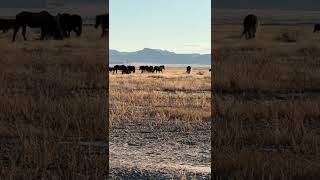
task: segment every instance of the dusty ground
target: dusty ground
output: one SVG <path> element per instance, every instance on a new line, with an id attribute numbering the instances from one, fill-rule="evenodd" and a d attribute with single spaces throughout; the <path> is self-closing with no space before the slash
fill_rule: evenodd
<path id="1" fill-rule="evenodd" d="M 214 85 L 216 105 L 213 128 L 215 132 L 213 142 L 213 161 L 215 165 L 212 171 L 213 177 L 223 179 L 319 179 L 320 145 L 320 87 L 320 36 L 313 33 L 313 25 L 305 24 L 300 24 L 305 19 L 305 23 L 312 19 L 312 13 L 305 17 L 303 12 L 297 20 L 297 13 L 288 13 L 284 12 L 277 14 L 265 12 L 254 11 L 261 19 L 261 24 L 268 23 L 272 24 L 260 26 L 255 40 L 248 40 L 240 39 L 241 27 L 238 20 L 252 12 L 243 10 L 232 13 L 224 16 L 222 11 L 218 12 L 213 30 L 213 46 L 216 50 L 214 62 Z M 271 25 L 276 22 L 280 25 Z M 287 23 L 291 25 L 282 25 Z"/>
<path id="2" fill-rule="evenodd" d="M 130 75 L 110 75 L 110 169 L 112 178 L 121 178 L 139 179 L 143 178 L 152 179 L 177 179 L 185 177 L 200 179 L 209 179 L 210 173 L 211 152 L 210 127 L 210 74 L 207 69 L 194 70 L 191 75 L 187 75 L 183 69 L 170 69 L 161 74 L 141 74 L 140 72 Z"/>

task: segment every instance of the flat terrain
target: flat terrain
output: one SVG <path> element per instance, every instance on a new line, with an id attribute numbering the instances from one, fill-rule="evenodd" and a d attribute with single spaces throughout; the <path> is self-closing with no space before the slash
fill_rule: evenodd
<path id="1" fill-rule="evenodd" d="M 213 29 L 213 46 L 216 50 L 214 61 L 214 79 L 215 105 L 213 131 L 213 156 L 214 169 L 212 169 L 213 177 L 217 179 L 319 179 L 320 157 L 320 46 L 320 35 L 313 33 L 313 25 L 292 24 L 288 25 L 260 25 L 256 40 L 239 39 L 243 27 L 233 22 L 231 17 L 238 19 L 251 11 L 240 11 L 235 16 L 223 17 L 217 16 L 217 23 Z M 268 12 L 262 12 L 262 22 L 276 22 L 287 23 L 297 16 L 282 16 L 274 14 L 269 19 L 264 15 Z M 301 22 L 304 16 L 296 21 Z M 259 16 L 259 11 L 254 12 Z"/>
<path id="2" fill-rule="evenodd" d="M 199 179 L 208 179 L 210 174 L 211 150 L 210 130 L 211 126 L 211 119 L 210 90 L 211 76 L 208 69 L 194 69 L 190 75 L 185 72 L 185 68 L 167 68 L 164 73 L 141 73 L 138 71 L 133 74 L 114 74 L 110 73 L 110 107 L 109 111 L 110 121 L 110 169 L 112 177 L 124 177 L 132 179 L 139 179 L 143 178 L 152 179 L 177 179 L 185 177 L 189 178 L 193 177 Z"/>
<path id="3" fill-rule="evenodd" d="M 100 179 L 107 176 L 106 128 L 105 116 L 107 112 L 105 104 L 107 100 L 105 91 L 107 87 L 106 82 L 107 73 L 106 69 L 107 59 L 107 52 L 106 39 L 100 39 L 100 32 L 91 27 L 85 27 L 82 36 L 78 38 L 74 37 L 60 41 L 50 40 L 38 41 L 39 35 L 38 31 L 27 30 L 28 41 L 23 41 L 20 32 L 16 42 L 11 43 L 12 31 L 5 34 L 0 33 L 0 128 L 0 179 L 85 179 L 92 178 Z"/>

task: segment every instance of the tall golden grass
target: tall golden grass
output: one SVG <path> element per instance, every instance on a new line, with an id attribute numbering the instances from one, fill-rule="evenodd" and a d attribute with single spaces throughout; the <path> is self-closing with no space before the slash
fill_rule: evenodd
<path id="1" fill-rule="evenodd" d="M 248 41 L 239 38 L 241 27 L 236 25 L 215 25 L 213 31 L 213 45 L 216 50 L 213 66 L 215 103 L 217 109 L 215 109 L 213 129 L 213 159 L 214 169 L 212 169 L 213 177 L 223 179 L 318 179 L 320 175 L 319 171 L 320 153 L 320 71 L 319 36 L 313 33 L 313 26 L 261 26 L 256 39 Z"/>
<path id="2" fill-rule="evenodd" d="M 1 140 L 0 155 L 1 179 L 100 179 L 107 176 L 107 163 L 106 144 L 106 128 L 105 116 L 108 110 L 104 109 L 106 101 L 105 89 L 107 56 L 106 39 L 99 39 L 101 33 L 91 28 L 85 28 L 83 36 L 79 38 L 74 37 L 60 41 L 49 40 L 45 41 L 33 40 L 36 34 L 28 32 L 28 41 L 23 41 L 20 35 L 15 43 L 10 43 L 11 33 L 1 35 L 0 42 L 1 49 L 0 66 L 0 94 L 1 98 L 0 105 Z M 98 145 L 92 144 L 99 141 Z"/>
<path id="3" fill-rule="evenodd" d="M 110 97 L 109 101 L 110 107 L 109 114 L 110 128 L 117 127 L 129 122 L 138 122 L 143 123 L 152 127 L 159 127 L 182 130 L 191 130 L 197 128 L 206 129 L 210 129 L 210 122 L 211 116 L 210 107 L 210 90 L 211 86 L 210 82 L 211 78 L 210 73 L 208 69 L 196 70 L 190 75 L 186 74 L 185 69 L 171 69 L 161 73 L 156 74 L 148 73 L 141 73 L 137 70 L 135 74 L 110 74 L 109 89 L 110 87 Z M 201 72 L 200 74 L 196 72 Z"/>

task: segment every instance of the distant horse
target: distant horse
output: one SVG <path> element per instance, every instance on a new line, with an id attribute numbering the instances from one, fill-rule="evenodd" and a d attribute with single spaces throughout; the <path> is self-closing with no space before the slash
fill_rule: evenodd
<path id="1" fill-rule="evenodd" d="M 315 24 L 314 27 L 314 33 L 320 31 L 320 24 Z"/>
<path id="2" fill-rule="evenodd" d="M 4 31 L 2 32 L 4 33 L 9 31 L 9 29 L 13 29 L 15 24 L 15 20 L 13 19 L 0 19 L 0 30 Z"/>
<path id="3" fill-rule="evenodd" d="M 158 67 L 162 68 L 162 70 L 165 70 L 165 67 L 166 66 L 162 65 Z"/>
<path id="4" fill-rule="evenodd" d="M 134 67 L 136 66 L 129 66 L 127 67 L 130 73 L 133 72 L 131 73 L 135 73 L 136 68 Z"/>
<path id="5" fill-rule="evenodd" d="M 96 30 L 100 25 L 102 29 L 102 31 L 101 37 L 104 37 L 106 30 L 107 29 L 109 28 L 109 14 L 103 14 L 101 15 L 97 15 L 96 18 L 95 26 Z"/>
<path id="6" fill-rule="evenodd" d="M 108 67 L 108 71 L 110 72 L 114 72 L 114 68 L 112 67 Z"/>
<path id="7" fill-rule="evenodd" d="M 67 13 L 62 13 L 60 19 L 60 23 L 63 34 L 66 37 L 70 37 L 71 31 L 73 31 L 75 32 L 77 36 L 81 36 L 82 30 L 83 21 L 81 16 L 79 15 L 73 14 L 75 15 L 71 15 Z"/>
<path id="8" fill-rule="evenodd" d="M 245 36 L 245 38 L 248 39 L 255 38 L 256 31 L 258 26 L 258 20 L 257 16 L 253 15 L 254 14 L 250 14 L 246 16 L 243 22 L 243 32 L 241 38 L 244 34 Z"/>
<path id="9" fill-rule="evenodd" d="M 59 15 L 57 16 L 53 16 L 46 11 L 42 11 L 38 13 L 30 12 L 22 12 L 16 15 L 16 17 L 13 36 L 12 40 L 14 43 L 16 36 L 16 35 L 19 30 L 21 26 L 22 28 L 22 35 L 25 41 L 26 39 L 27 41 L 26 34 L 26 27 L 28 26 L 31 28 L 39 28 L 41 29 L 41 33 L 40 40 L 42 40 L 47 36 L 53 36 L 55 40 L 56 39 L 59 40 L 63 39 L 59 21 L 60 17 Z"/>
<path id="10" fill-rule="evenodd" d="M 117 75 L 117 71 L 120 70 L 121 70 L 121 65 L 115 65 L 113 69 L 113 70 Z"/>
<path id="11" fill-rule="evenodd" d="M 191 72 L 191 66 L 187 66 L 187 69 L 186 71 L 189 75 Z"/>
<path id="12" fill-rule="evenodd" d="M 141 66 L 140 65 L 139 70 L 141 70 L 141 73 L 144 73 L 142 72 L 147 71 L 147 66 Z"/>
<path id="13" fill-rule="evenodd" d="M 164 66 L 155 66 L 153 70 L 153 72 L 157 72 L 155 73 L 160 72 L 158 73 L 163 72 Z"/>

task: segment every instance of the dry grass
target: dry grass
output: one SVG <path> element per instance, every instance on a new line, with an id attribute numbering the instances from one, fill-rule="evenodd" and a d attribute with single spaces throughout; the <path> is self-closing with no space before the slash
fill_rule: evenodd
<path id="1" fill-rule="evenodd" d="M 215 115 L 213 127 L 215 133 L 213 137 L 213 163 L 216 167 L 212 170 L 214 177 L 224 179 L 319 179 L 320 145 L 320 63 L 319 44 L 320 36 L 313 33 L 313 26 L 261 26 L 257 39 L 248 41 L 237 38 L 242 27 L 235 25 L 220 25 L 213 26 L 213 46 L 217 49 L 214 61 L 214 85 L 217 109 L 215 109 Z"/>
<path id="2" fill-rule="evenodd" d="M 52 40 L 44 41 L 33 40 L 36 35 L 29 32 L 29 41 L 23 42 L 20 34 L 17 42 L 11 43 L 11 32 L 7 34 L 1 34 L 0 43 L 1 48 L 0 67 L 0 119 L 1 127 L 0 132 L 1 144 L 0 153 L 1 179 L 99 179 L 106 176 L 107 154 L 97 154 L 101 149 L 88 145 L 84 145 L 84 142 L 100 141 L 105 142 L 106 138 L 106 126 L 104 121 L 106 112 L 104 104 L 106 100 L 105 91 L 105 64 L 107 64 L 106 53 L 106 40 L 99 40 L 99 32 L 91 28 L 85 28 L 82 38 L 74 38 L 57 41 Z"/>
<path id="3" fill-rule="evenodd" d="M 114 75 L 110 74 L 110 113 L 110 127 L 118 127 L 127 122 L 138 122 L 150 125 L 150 127 L 158 127 L 185 130 L 190 130 L 195 128 L 210 129 L 210 119 L 211 115 L 210 110 L 211 107 L 210 102 L 210 84 L 211 76 L 207 69 L 199 70 L 194 70 L 191 75 L 186 74 L 184 69 L 171 69 L 159 74 L 140 73 L 138 70 L 135 74 L 125 75 Z"/>

